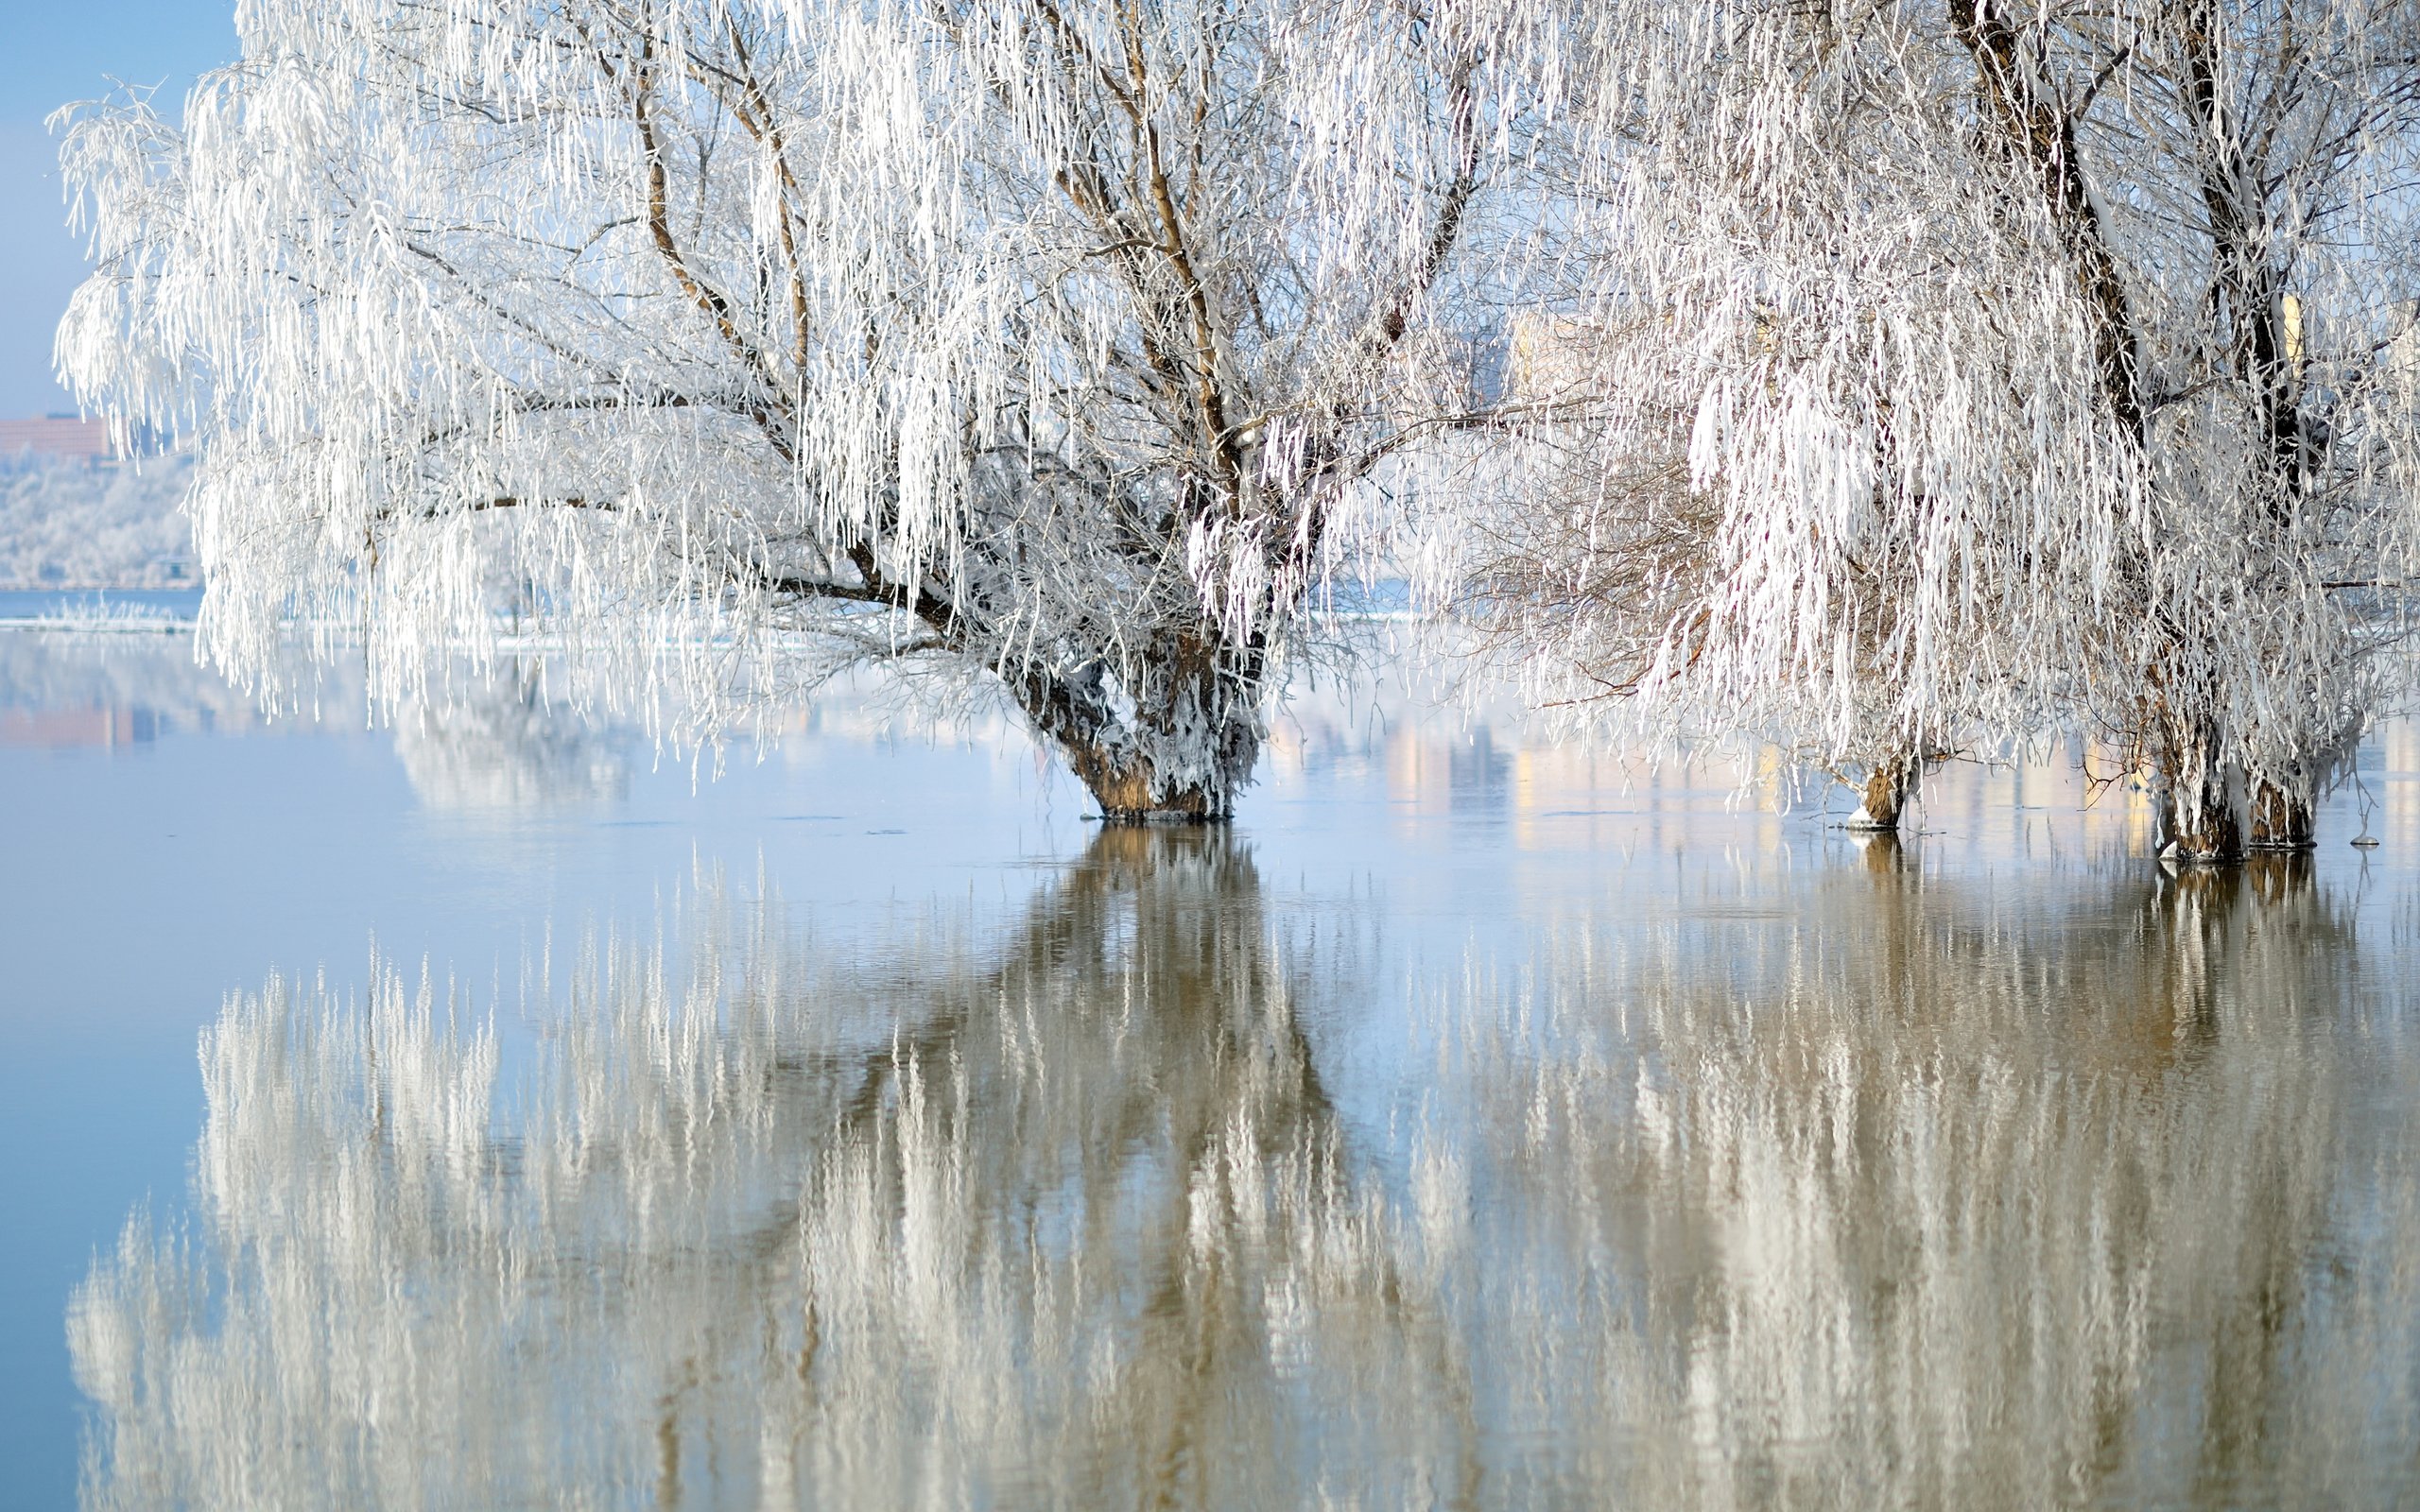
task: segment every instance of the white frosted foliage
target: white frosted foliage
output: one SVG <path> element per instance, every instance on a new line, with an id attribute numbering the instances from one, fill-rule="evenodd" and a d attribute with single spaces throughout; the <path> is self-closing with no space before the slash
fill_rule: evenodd
<path id="1" fill-rule="evenodd" d="M 242 9 L 243 62 L 205 77 L 174 130 L 140 98 L 69 112 L 63 156 L 101 262 L 60 331 L 60 362 L 88 404 L 195 439 L 208 653 L 264 679 L 290 623 L 369 646 L 375 697 L 424 696 L 445 652 L 534 621 L 575 648 L 576 696 L 701 713 L 691 733 L 863 660 L 989 676 L 1114 812 L 1221 815 L 1253 767 L 1267 698 L 1307 649 L 1306 594 L 1336 571 L 1395 572 L 1503 633 L 1543 701 L 1662 735 L 1754 733 L 1855 775 L 2081 726 L 2164 787 L 2189 852 L 2295 829 L 2368 721 L 2401 640 L 2420 438 L 2412 173 L 2420 163 L 2420 14 L 2385 1 L 1678 5 L 1669 0 L 1092 3 L 277 0 Z"/>
<path id="2" fill-rule="evenodd" d="M 2420 163 L 2420 12 L 2367 0 L 2173 5 L 1954 0 L 1874 6 L 1618 3 L 1573 9 L 1567 126 L 1542 162 L 1555 192 L 1532 316 L 1513 336 L 1513 392 L 1530 418 L 1481 528 L 1452 530 L 1433 583 L 1475 608 L 1526 657 L 1543 697 L 1646 727 L 1751 732 L 1852 767 L 2079 726 L 2109 738 L 2169 789 L 2189 842 L 2268 789 L 2303 807 L 2332 781 L 2387 678 L 2380 651 L 2400 639 L 2416 465 L 2412 172 Z"/>
<path id="3" fill-rule="evenodd" d="M 193 437 L 202 458 L 191 507 L 212 593 L 202 635 L 208 655 L 262 679 L 290 621 L 368 641 L 376 697 L 423 695 L 452 647 L 486 657 L 499 623 L 544 623 L 578 649 L 581 695 L 649 709 L 669 692 L 713 720 L 868 658 L 992 674 L 1112 807 L 1220 813 L 1257 752 L 1261 701 L 1292 643 L 1295 607 L 1337 549 L 1328 523 L 1339 499 L 1446 393 L 1455 347 L 1424 336 L 1478 223 L 1483 133 L 1509 121 L 1495 23 L 1374 4 L 996 5 L 481 0 L 262 0 L 240 9 L 243 60 L 200 81 L 177 129 L 141 97 L 68 112 L 63 161 L 100 261 L 60 333 L 60 364 L 88 404 Z"/>

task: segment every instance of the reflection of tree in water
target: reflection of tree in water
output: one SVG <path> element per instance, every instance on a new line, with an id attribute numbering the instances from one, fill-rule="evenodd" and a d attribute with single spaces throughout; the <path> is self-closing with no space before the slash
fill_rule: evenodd
<path id="1" fill-rule="evenodd" d="M 2357 1047 L 2410 1080 L 2399 1023 L 2370 996 L 2346 919 L 2307 880 L 2088 889 L 2071 913 L 2038 918 L 1892 867 L 1818 878 L 1777 923 L 1599 924 L 1549 945 L 1529 988 L 1450 992 L 1403 1202 L 1374 1159 L 1347 1159 L 1297 1010 L 1360 965 L 1315 957 L 1264 908 L 1250 859 L 1223 836 L 1114 831 L 1053 885 L 996 948 L 937 924 L 860 963 L 763 915 L 700 918 L 683 980 L 662 952 L 608 945 L 583 964 L 503 1134 L 495 1045 L 390 985 L 363 1014 L 283 988 L 233 1005 L 204 1046 L 210 1112 L 196 1163 L 199 1215 L 191 1240 L 130 1234 L 78 1296 L 70 1326 L 79 1377 L 100 1406 L 89 1500 L 100 1505 L 1046 1503 L 1088 1505 L 1602 1502 L 1708 1506 L 2240 1502 L 2393 1469 L 2346 1427 L 2407 1422 L 2415 1296 L 2411 1159 L 2382 1122 L 2356 1117 Z"/>
<path id="2" fill-rule="evenodd" d="M 1399 1288 L 1365 1284 L 1389 1269 L 1377 1206 L 1348 1181 L 1249 858 L 1219 834 L 1110 831 L 985 961 L 942 929 L 860 971 L 766 935 L 702 949 L 684 987 L 648 952 L 612 952 L 587 966 L 536 1077 L 519 1141 L 493 1137 L 495 1049 L 390 984 L 366 1015 L 282 988 L 233 1005 L 205 1046 L 210 1113 L 197 1162 L 202 1246 L 130 1238 L 79 1297 L 73 1325 L 79 1374 L 103 1408 L 98 1504 L 485 1504 L 704 1493 L 718 1503 L 816 1498 L 873 1506 L 971 1492 L 1078 1503 L 1293 1501 L 1307 1442 L 1348 1443 L 1364 1370 L 1409 1349 Z"/>
<path id="3" fill-rule="evenodd" d="M 623 796 L 628 779 L 623 732 L 599 729 L 577 711 L 548 698 L 544 662 L 528 659 L 500 665 L 483 676 L 467 676 L 445 696 L 399 709 L 394 721 L 394 747 L 417 796 L 431 809 L 520 808 L 609 802 Z"/>
<path id="4" fill-rule="evenodd" d="M 2420 1285 L 2407 1118 L 2359 1123 L 2362 1054 L 2385 1049 L 2409 1086 L 2409 1040 L 2358 1043 L 2408 1011 L 2391 980 L 2366 980 L 2349 920 L 2293 862 L 2071 887 L 2054 911 L 1923 878 L 1881 841 L 1866 886 L 1851 872 L 1823 878 L 1783 926 L 1673 926 L 1613 965 L 1593 940 L 1566 941 L 1528 1008 L 1578 1038 L 1617 998 L 1627 1008 L 1628 1049 L 1547 1055 L 1497 1041 L 1469 1071 L 1496 1108 L 1521 1108 L 1520 1138 L 1475 1142 L 1495 1163 L 1470 1178 L 1509 1189 L 1469 1252 L 1521 1255 L 1534 1282 L 1518 1290 L 1462 1280 L 1470 1324 L 1495 1337 L 1560 1340 L 1512 1366 L 1562 1412 L 1665 1433 L 1700 1450 L 1612 1443 L 1577 1478 L 1626 1483 L 1651 1505 L 2282 1504 L 2319 1486 L 2377 1503 L 2414 1470 L 2374 1394 L 2393 1381 L 2410 1403 Z"/>

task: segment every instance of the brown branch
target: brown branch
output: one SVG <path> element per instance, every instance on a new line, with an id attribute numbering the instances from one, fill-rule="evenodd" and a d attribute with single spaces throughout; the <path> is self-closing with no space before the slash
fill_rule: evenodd
<path id="1" fill-rule="evenodd" d="M 1947 0 L 1951 30 L 1976 61 L 1985 101 L 2000 124 L 2004 147 L 2031 169 L 2074 266 L 2078 289 L 2092 315 L 2099 377 L 2111 411 L 2126 434 L 2139 444 L 2148 443 L 2147 413 L 2142 395 L 2144 364 L 2124 285 L 2079 154 L 2073 116 L 2044 96 L 2025 76 L 2021 30 L 2006 9 L 2011 0 Z"/>
<path id="2" fill-rule="evenodd" d="M 1164 164 L 1157 124 L 1139 112 L 1135 114 L 1151 198 L 1162 231 L 1160 249 L 1178 279 L 1193 332 L 1195 398 L 1207 443 L 1211 446 L 1231 513 L 1241 505 L 1241 457 L 1228 424 L 1225 399 L 1220 387 L 1215 324 L 1206 291 L 1193 263 Z M 1124 29 L 1129 74 L 1136 97 L 1148 99 L 1148 77 L 1137 12 L 1129 11 Z"/>
<path id="3" fill-rule="evenodd" d="M 787 158 L 786 145 L 770 103 L 756 74 L 735 11 L 727 20 L 732 45 L 740 66 L 740 78 L 749 104 L 747 109 L 734 108 L 734 113 L 753 139 L 769 153 L 786 198 L 804 198 Z M 803 373 L 808 363 L 810 341 L 808 301 L 791 217 L 786 206 L 778 219 L 780 240 L 788 273 L 788 289 L 794 335 L 794 363 Z"/>
<path id="4" fill-rule="evenodd" d="M 889 581 L 878 566 L 871 543 L 860 540 L 848 547 L 844 555 L 857 572 L 869 593 L 866 601 L 885 603 L 910 613 L 929 627 L 948 648 L 964 649 L 968 640 L 968 628 L 954 605 L 919 584 L 913 592 Z"/>
<path id="5" fill-rule="evenodd" d="M 1036 0 L 1037 5 L 1059 43 L 1063 53 L 1093 73 L 1133 122 L 1139 125 L 1144 117 L 1140 102 L 1127 92 L 1115 71 L 1096 56 L 1080 32 L 1052 0 Z"/>
<path id="6" fill-rule="evenodd" d="M 576 496 L 558 498 L 527 498 L 507 495 L 469 501 L 449 511 L 431 507 L 418 510 L 419 517 L 424 520 L 440 519 L 450 513 L 467 514 L 514 508 L 550 507 L 592 510 L 599 512 L 619 512 L 620 506 L 614 502 Z"/>
<path id="7" fill-rule="evenodd" d="M 1459 62 L 1448 82 L 1449 138 L 1453 144 L 1456 174 L 1444 191 L 1431 232 L 1415 266 L 1375 323 L 1369 346 L 1374 355 L 1391 348 L 1405 335 L 1413 307 L 1433 284 L 1459 236 L 1470 202 L 1480 184 L 1475 101 L 1470 84 L 1477 61 L 1467 56 Z"/>
<path id="8" fill-rule="evenodd" d="M 631 79 L 631 114 L 645 155 L 647 177 L 647 223 L 654 245 L 673 278 L 742 363 L 765 378 L 775 394 L 785 386 L 771 363 L 740 329 L 729 300 L 694 272 L 670 226 L 668 203 L 668 174 L 650 102 L 654 88 L 653 34 L 643 30 L 639 60 Z M 749 414 L 785 462 L 796 462 L 795 445 L 769 404 L 751 404 Z"/>
<path id="9" fill-rule="evenodd" d="M 2256 242 L 2255 215 L 2241 201 L 2248 167 L 2239 135 L 2226 117 L 2221 92 L 2213 14 L 2206 0 L 2197 0 L 2184 24 L 2185 97 L 2204 159 L 2199 185 L 2209 227 L 2217 282 L 2231 304 L 2236 352 L 2262 420 L 2272 472 L 2280 484 L 2290 490 L 2302 472 L 2303 449 L 2290 347 L 2277 291 L 2282 280 L 2269 268 Z"/>

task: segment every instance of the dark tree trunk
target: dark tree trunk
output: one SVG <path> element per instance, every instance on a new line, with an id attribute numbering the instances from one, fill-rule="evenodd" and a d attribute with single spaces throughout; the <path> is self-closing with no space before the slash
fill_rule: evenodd
<path id="1" fill-rule="evenodd" d="M 2209 770 L 2198 782 L 2169 782 L 2161 789 L 2160 801 L 2168 841 L 2162 856 L 2186 863 L 2234 863 L 2244 859 L 2246 835 L 2239 804 L 2240 778 L 2229 769 Z"/>
<path id="2" fill-rule="evenodd" d="M 2153 681 L 2169 683 L 2147 703 L 2137 748 L 2147 770 L 2157 813 L 2161 859 L 2178 863 L 2236 863 L 2243 859 L 2247 835 L 2244 772 L 2240 765 L 2226 756 L 2227 742 L 2218 720 L 2200 712 L 2215 700 L 2198 686 L 2176 687 L 2171 680 L 2156 678 Z"/>
<path id="3" fill-rule="evenodd" d="M 2248 849 L 2256 851 L 2306 851 L 2315 846 L 2315 823 L 2312 804 L 2287 788 L 2265 780 L 2256 785 L 2252 803 Z"/>
<path id="4" fill-rule="evenodd" d="M 1053 744 L 1098 804 L 1102 819 L 1112 823 L 1209 823 L 1231 818 L 1235 798 L 1251 778 L 1264 735 L 1259 715 L 1263 657 L 1256 645 L 1237 650 L 1205 637 L 1178 636 L 1133 674 L 1137 686 L 1114 698 L 1103 662 L 1089 662 L 1072 678 L 1038 669 L 1011 679 L 1011 689 L 1032 727 Z"/>
<path id="5" fill-rule="evenodd" d="M 1850 829 L 1895 833 L 1907 803 L 1912 799 L 1920 765 L 1912 755 L 1894 751 L 1879 757 L 1871 765 L 1862 790 L 1862 803 L 1858 816 L 1850 821 Z"/>
<path id="6" fill-rule="evenodd" d="M 2222 800 L 2188 806 L 2170 804 L 2169 841 L 2163 853 L 2180 861 L 2202 863 L 2230 863 L 2242 861 L 2245 851 L 2242 829 L 2232 804 Z"/>

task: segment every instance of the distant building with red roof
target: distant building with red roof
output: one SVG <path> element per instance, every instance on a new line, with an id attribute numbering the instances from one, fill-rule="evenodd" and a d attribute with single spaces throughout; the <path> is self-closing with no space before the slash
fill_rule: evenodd
<path id="1" fill-rule="evenodd" d="M 34 457 L 99 465 L 118 460 L 119 455 L 106 420 L 64 415 L 53 415 L 39 419 L 0 420 L 0 464 L 15 461 L 30 454 Z"/>

